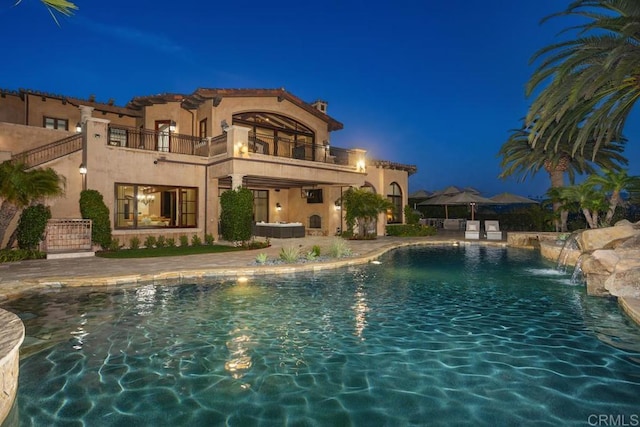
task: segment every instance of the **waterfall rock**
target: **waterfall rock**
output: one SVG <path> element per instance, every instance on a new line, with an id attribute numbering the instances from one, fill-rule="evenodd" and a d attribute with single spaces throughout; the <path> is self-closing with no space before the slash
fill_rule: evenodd
<path id="1" fill-rule="evenodd" d="M 627 221 L 622 221 L 611 227 L 583 231 L 578 238 L 579 244 L 583 255 L 581 267 L 587 283 L 587 292 L 591 295 L 596 295 L 600 296 L 611 295 L 618 297 L 631 297 L 636 298 L 640 297 L 640 234 L 639 223 L 632 224 Z"/>
<path id="2" fill-rule="evenodd" d="M 632 224 L 627 221 L 621 221 L 612 227 L 584 230 L 578 237 L 578 247 L 584 252 L 589 252 L 594 250 L 617 245 L 629 238 L 639 234 L 639 230 Z"/>

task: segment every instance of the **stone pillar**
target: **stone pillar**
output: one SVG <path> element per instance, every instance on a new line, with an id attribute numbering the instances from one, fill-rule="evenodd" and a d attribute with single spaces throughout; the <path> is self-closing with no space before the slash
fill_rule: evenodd
<path id="1" fill-rule="evenodd" d="M 235 157 L 239 157 L 247 153 L 248 153 L 248 139 L 249 128 L 237 126 L 231 126 L 227 128 L 227 153 L 233 153 L 232 156 Z"/>
<path id="2" fill-rule="evenodd" d="M 243 179 L 244 175 L 240 174 L 231 174 L 232 182 L 232 190 L 236 190 L 238 188 L 243 186 Z"/>

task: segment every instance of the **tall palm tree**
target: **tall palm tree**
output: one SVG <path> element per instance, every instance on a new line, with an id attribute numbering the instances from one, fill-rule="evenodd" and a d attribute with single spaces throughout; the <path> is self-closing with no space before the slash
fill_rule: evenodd
<path id="1" fill-rule="evenodd" d="M 602 225 L 609 226 L 615 213 L 616 208 L 623 203 L 621 192 L 626 190 L 632 192 L 634 192 L 640 189 L 640 176 L 629 176 L 627 170 L 613 171 L 604 169 L 601 175 L 592 175 L 587 179 L 587 183 L 595 187 L 599 187 L 601 191 L 609 193 L 609 207 Z"/>
<path id="2" fill-rule="evenodd" d="M 20 210 L 35 201 L 43 197 L 60 195 L 63 191 L 62 185 L 64 181 L 52 168 L 28 170 L 28 166 L 23 163 L 15 163 L 10 161 L 6 161 L 0 164 L 0 199 L 3 201 L 0 205 L 0 245 L 2 242 L 6 232 L 13 219 Z"/>
<path id="3" fill-rule="evenodd" d="M 527 85 L 528 97 L 540 89 L 528 112 L 526 122 L 533 129 L 528 138 L 532 145 L 543 144 L 546 148 L 564 138 L 574 141 L 571 154 L 584 150 L 592 139 L 595 143 L 592 153 L 593 159 L 599 149 L 620 137 L 628 117 L 640 93 L 640 2 L 633 0 L 575 0 L 564 11 L 548 16 L 545 20 L 560 16 L 580 17 L 585 23 L 567 29 L 576 31 L 577 39 L 554 44 L 538 51 L 532 58 L 532 62 L 541 61 Z M 542 136 L 549 137 L 543 141 Z"/>
<path id="4" fill-rule="evenodd" d="M 529 176 L 533 176 L 543 169 L 548 173 L 550 180 L 551 188 L 559 188 L 565 186 L 564 177 L 566 173 L 572 185 L 575 181 L 576 175 L 589 174 L 595 173 L 599 167 L 617 171 L 627 164 L 627 160 L 622 154 L 625 140 L 615 141 L 596 152 L 595 140 L 591 140 L 581 152 L 572 153 L 572 144 L 566 139 L 561 139 L 552 147 L 546 148 L 545 144 L 531 145 L 529 141 L 531 137 L 532 128 L 524 126 L 522 128 L 514 130 L 499 151 L 499 156 L 502 156 L 501 165 L 502 171 L 499 177 L 504 179 L 510 176 L 519 175 L 520 181 L 524 181 Z M 567 213 L 563 210 L 560 201 L 554 201 L 553 208 L 555 213 L 560 215 L 560 220 L 555 222 L 557 231 L 566 231 L 567 225 Z"/>

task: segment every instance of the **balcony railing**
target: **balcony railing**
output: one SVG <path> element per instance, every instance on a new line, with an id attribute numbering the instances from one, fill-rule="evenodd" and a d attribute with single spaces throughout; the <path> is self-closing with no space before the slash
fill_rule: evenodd
<path id="1" fill-rule="evenodd" d="M 207 145 L 207 140 L 197 137 L 175 133 L 168 131 L 154 131 L 129 127 L 113 126 L 109 126 L 108 145 L 151 151 L 193 155 L 208 156 L 208 150 L 202 148 Z"/>
<path id="2" fill-rule="evenodd" d="M 161 132 L 129 127 L 109 126 L 108 145 L 151 151 L 193 155 L 205 157 L 228 154 L 227 133 L 211 138 L 202 138 L 170 132 Z M 362 150 L 355 150 L 332 147 L 328 148 L 323 145 L 259 135 L 249 131 L 247 146 L 249 152 L 279 157 L 335 164 L 347 166 L 356 166 L 363 156 Z"/>
<path id="3" fill-rule="evenodd" d="M 328 149 L 323 145 L 294 141 L 287 139 L 260 135 L 250 132 L 249 135 L 248 148 L 250 152 L 303 160 L 330 163 L 348 166 L 356 166 L 358 161 L 363 153 L 354 150 L 332 147 Z"/>
<path id="4" fill-rule="evenodd" d="M 28 167 L 33 167 L 41 165 L 47 162 L 81 150 L 82 148 L 82 134 L 76 134 L 43 146 L 19 153 L 13 156 L 12 159 L 15 162 L 20 162 L 25 163 Z"/>

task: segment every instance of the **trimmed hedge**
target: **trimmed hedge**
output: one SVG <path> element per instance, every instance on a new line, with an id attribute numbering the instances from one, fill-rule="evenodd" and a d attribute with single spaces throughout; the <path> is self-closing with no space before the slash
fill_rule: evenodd
<path id="1" fill-rule="evenodd" d="M 386 233 L 388 236 L 411 237 L 427 236 L 431 236 L 436 234 L 436 229 L 430 226 L 417 224 L 394 224 L 386 226 Z"/>

